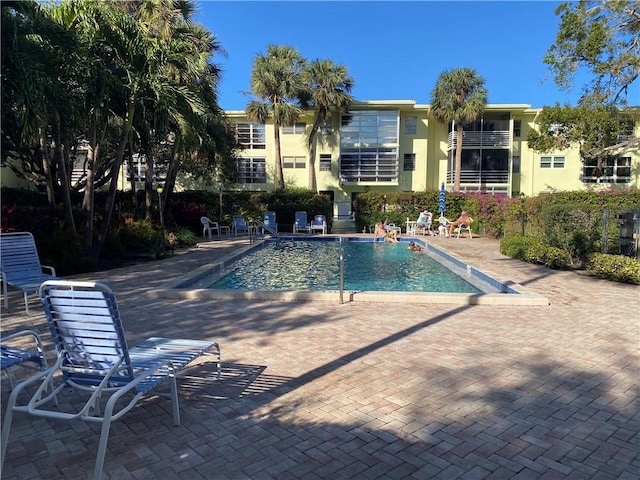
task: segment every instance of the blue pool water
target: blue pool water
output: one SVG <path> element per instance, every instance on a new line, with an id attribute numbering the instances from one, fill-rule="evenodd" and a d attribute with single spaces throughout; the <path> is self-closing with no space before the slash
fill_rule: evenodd
<path id="1" fill-rule="evenodd" d="M 290 240 L 267 241 L 262 248 L 255 249 L 226 266 L 226 275 L 207 287 L 213 289 L 266 290 L 339 290 L 339 270 L 340 242 L 334 241 L 312 241 Z M 350 291 L 403 291 L 426 292 L 481 293 L 482 291 L 434 259 L 427 253 L 410 251 L 406 243 L 394 244 L 344 241 L 344 262 L 345 268 L 344 289 Z"/>

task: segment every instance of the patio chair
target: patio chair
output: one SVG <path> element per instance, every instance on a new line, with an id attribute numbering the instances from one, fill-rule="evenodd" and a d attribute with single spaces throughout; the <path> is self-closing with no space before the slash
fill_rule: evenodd
<path id="1" fill-rule="evenodd" d="M 315 215 L 313 220 L 310 225 L 310 233 L 315 233 L 313 232 L 320 230 L 323 235 L 327 233 L 327 224 L 325 215 Z"/>
<path id="2" fill-rule="evenodd" d="M 232 219 L 232 231 L 235 237 L 236 236 L 241 233 L 249 233 L 249 226 L 244 216 L 235 215 Z"/>
<path id="3" fill-rule="evenodd" d="M 202 216 L 200 220 L 203 226 L 203 240 L 207 235 L 209 239 L 212 239 L 212 233 L 214 230 L 219 238 L 220 236 L 220 227 L 218 223 L 211 220 L 207 216 Z"/>
<path id="4" fill-rule="evenodd" d="M 438 228 L 439 232 L 439 235 L 444 235 L 447 237 L 449 236 L 448 231 L 448 227 L 451 222 L 450 220 L 449 220 L 445 217 L 441 215 L 438 220 L 439 224 Z"/>
<path id="5" fill-rule="evenodd" d="M 421 212 L 416 222 L 415 229 L 414 233 L 418 234 L 427 235 L 433 235 L 432 225 L 433 221 L 433 213 L 426 211 Z"/>
<path id="6" fill-rule="evenodd" d="M 41 283 L 47 280 L 56 279 L 56 272 L 54 267 L 41 264 L 39 258 L 33 235 L 27 232 L 0 233 L 0 272 L 2 279 L 2 290 L 4 297 L 4 306 L 7 311 L 9 307 L 8 298 L 8 286 L 19 289 L 23 292 L 26 312 L 29 316 L 28 295 L 36 293 Z M 44 273 L 46 269 L 51 273 Z"/>
<path id="7" fill-rule="evenodd" d="M 309 224 L 306 211 L 296 211 L 295 216 L 293 228 L 293 234 L 302 232 L 307 233 L 311 233 L 310 224 Z"/>
<path id="8" fill-rule="evenodd" d="M 13 383 L 10 375 L 8 369 L 16 366 L 43 371 L 48 367 L 41 339 L 37 332 L 30 330 L 23 330 L 7 335 L 3 335 L 0 344 L 0 370 L 4 372 L 7 377 L 10 386 L 13 387 Z"/>
<path id="9" fill-rule="evenodd" d="M 218 343 L 207 341 L 153 337 L 132 348 L 128 348 L 114 292 L 102 283 L 65 281 L 46 281 L 40 287 L 39 292 L 57 354 L 55 365 L 16 385 L 9 397 L 2 427 L 0 458 L 0 466 L 4 460 L 14 411 L 57 420 L 79 420 L 102 424 L 94 472 L 94 480 L 101 478 L 111 424 L 131 410 L 143 396 L 159 395 L 172 398 L 174 425 L 180 425 L 180 418 L 176 374 L 201 355 L 212 354 L 216 357 L 218 378 L 220 378 L 220 351 Z M 66 387 L 88 399 L 82 407 L 74 411 L 56 409 L 50 403 Z M 19 404 L 18 399 L 23 391 L 32 385 L 38 387 L 28 402 Z M 170 392 L 158 392 L 154 389 L 165 381 L 169 382 Z"/>
<path id="10" fill-rule="evenodd" d="M 473 220 L 470 216 L 469 218 L 470 222 L 468 224 L 466 223 L 462 223 L 456 227 L 457 234 L 457 238 L 460 238 L 461 233 L 465 231 L 468 233 L 469 238 L 474 238 L 472 237 L 471 228 L 471 224 Z"/>
<path id="11" fill-rule="evenodd" d="M 276 221 L 276 213 L 273 211 L 268 211 L 264 213 L 263 220 L 264 227 L 262 230 L 262 234 L 266 230 L 273 234 L 277 234 L 278 230 L 278 225 Z"/>

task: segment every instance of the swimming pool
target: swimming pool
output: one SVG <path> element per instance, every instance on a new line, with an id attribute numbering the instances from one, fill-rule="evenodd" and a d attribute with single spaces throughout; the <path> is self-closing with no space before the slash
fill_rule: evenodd
<path id="1" fill-rule="evenodd" d="M 327 264 L 338 264 L 339 260 L 336 255 L 339 237 L 328 235 L 314 237 L 282 237 L 278 240 L 264 240 L 240 247 L 230 255 L 199 267 L 188 274 L 170 281 L 146 294 L 153 298 L 209 299 L 214 300 L 244 299 L 249 300 L 352 302 L 448 304 L 461 305 L 477 304 L 498 305 L 549 305 L 546 298 L 510 280 L 504 280 L 489 272 L 484 272 L 464 262 L 453 255 L 421 239 L 404 237 L 399 245 L 374 244 L 369 236 L 343 237 L 344 244 L 361 244 L 359 248 L 368 248 L 370 254 L 379 249 L 403 258 L 402 262 L 410 262 L 410 268 L 400 268 L 397 261 L 390 264 L 374 261 L 371 255 L 366 263 L 367 273 L 358 274 L 365 284 L 348 284 L 346 271 L 344 290 L 339 290 L 339 274 L 334 270 L 324 271 Z M 286 267 L 261 265 L 253 272 L 256 277 L 263 272 L 273 272 L 267 282 L 273 285 L 308 277 L 322 277 L 324 283 L 313 290 L 293 283 L 280 289 L 255 284 L 240 288 L 231 284 L 217 284 L 215 288 L 208 288 L 232 270 L 235 262 L 248 262 L 243 268 L 250 268 L 250 253 L 275 245 L 284 253 L 299 241 L 311 241 L 334 253 L 330 260 L 321 261 L 314 253 L 294 261 L 286 256 Z M 393 275 L 400 275 L 404 281 L 417 275 L 418 283 L 426 279 L 419 276 L 426 272 L 426 278 L 437 278 L 445 275 L 437 273 L 430 274 L 432 267 L 425 258 L 435 259 L 461 277 L 472 286 L 472 291 L 440 291 L 433 289 L 426 291 L 391 290 L 391 280 L 386 290 L 371 290 L 367 279 L 380 276 L 390 279 Z M 408 251 L 407 244 L 411 240 L 424 246 L 428 255 Z M 345 266 L 350 260 L 345 254 Z M 223 282 L 233 282 L 231 276 Z"/>
<path id="2" fill-rule="evenodd" d="M 406 243 L 396 244 L 349 241 L 284 240 L 268 241 L 229 264 L 207 288 L 217 289 L 268 290 L 311 290 L 315 291 L 336 290 L 340 288 L 340 249 L 344 248 L 344 289 L 350 291 L 393 291 L 479 293 L 483 291 L 424 252 L 417 253 L 408 249 Z"/>

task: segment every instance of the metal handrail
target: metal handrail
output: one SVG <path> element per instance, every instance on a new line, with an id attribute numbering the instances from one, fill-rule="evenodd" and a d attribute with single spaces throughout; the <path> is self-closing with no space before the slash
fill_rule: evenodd
<path id="1" fill-rule="evenodd" d="M 339 265 L 340 276 L 339 283 L 339 297 L 340 305 L 344 303 L 343 297 L 344 291 L 344 247 L 343 240 L 344 240 L 341 236 L 339 240 L 340 244 Z"/>
<path id="2" fill-rule="evenodd" d="M 275 229 L 272 228 L 264 224 L 265 223 L 259 220 L 255 220 L 253 223 L 255 228 L 256 227 L 257 227 L 267 231 L 273 236 L 277 238 L 279 240 L 280 236 Z"/>

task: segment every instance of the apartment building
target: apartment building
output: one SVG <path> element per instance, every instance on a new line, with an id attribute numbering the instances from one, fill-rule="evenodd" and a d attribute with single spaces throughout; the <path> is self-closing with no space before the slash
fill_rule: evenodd
<path id="1" fill-rule="evenodd" d="M 409 100 L 395 101 L 367 101 L 354 103 L 349 112 L 334 115 L 322 125 L 316 140 L 315 165 L 316 189 L 333 200 L 335 217 L 348 217 L 354 196 L 360 192 L 371 191 L 390 192 L 438 190 L 443 182 L 448 190 L 453 188 L 456 142 L 455 125 L 446 125 L 435 120 L 428 106 Z M 532 196 L 549 190 L 613 189 L 640 188 L 640 150 L 637 146 L 620 157 L 608 159 L 604 168 L 598 171 L 595 164 L 583 164 L 577 148 L 546 153 L 535 152 L 527 146 L 528 131 L 536 126 L 536 120 L 541 111 L 524 104 L 489 104 L 478 121 L 464 126 L 460 190 Z M 227 116 L 234 125 L 238 141 L 242 147 L 238 163 L 239 181 L 232 187 L 238 190 L 269 191 L 275 188 L 276 181 L 274 127 L 272 123 L 260 124 L 249 121 L 244 111 L 227 111 Z M 307 187 L 309 176 L 308 136 L 313 120 L 313 111 L 305 111 L 295 124 L 281 126 L 280 139 L 284 181 L 287 187 Z M 120 189 L 129 189 L 132 174 L 138 182 L 144 180 L 144 156 L 135 158 L 132 172 L 127 167 L 121 168 Z M 628 111 L 635 116 L 635 124 L 630 124 L 623 135 L 640 137 L 640 109 L 633 108 Z M 178 179 L 177 189 L 188 188 L 218 189 L 215 185 L 198 185 L 197 179 Z M 19 186 L 6 166 L 1 173 L 2 186 Z M 76 162 L 73 178 L 81 178 L 84 161 L 81 157 Z M 157 181 L 162 181 L 162 165 L 157 165 Z"/>
<path id="2" fill-rule="evenodd" d="M 449 191 L 454 182 L 456 138 L 454 125 L 446 125 L 435 120 L 430 114 L 428 105 L 417 104 L 413 101 L 368 101 L 354 103 L 350 111 L 331 118 L 322 127 L 317 139 L 315 164 L 317 189 L 331 198 L 334 204 L 334 216 L 341 217 L 348 215 L 355 193 L 372 190 L 383 192 L 438 190 L 443 181 Z M 583 164 L 577 148 L 546 153 L 535 152 L 526 145 L 529 129 L 535 128 L 537 115 L 542 111 L 525 104 L 489 104 L 479 121 L 464 126 L 460 191 L 482 191 L 514 195 L 525 194 L 529 196 L 551 190 L 610 189 L 640 187 L 640 150 L 636 149 L 622 157 L 609 159 L 605 168 L 596 175 L 596 165 Z M 248 190 L 272 190 L 275 184 L 275 150 L 273 124 L 262 125 L 250 122 L 243 111 L 228 111 L 228 116 L 235 125 L 238 139 L 242 147 L 237 188 Z M 307 112 L 293 125 L 282 126 L 280 132 L 283 173 L 286 186 L 308 186 L 310 162 L 308 157 L 307 138 L 313 119 L 312 112 Z M 637 121 L 625 135 L 639 135 Z"/>

